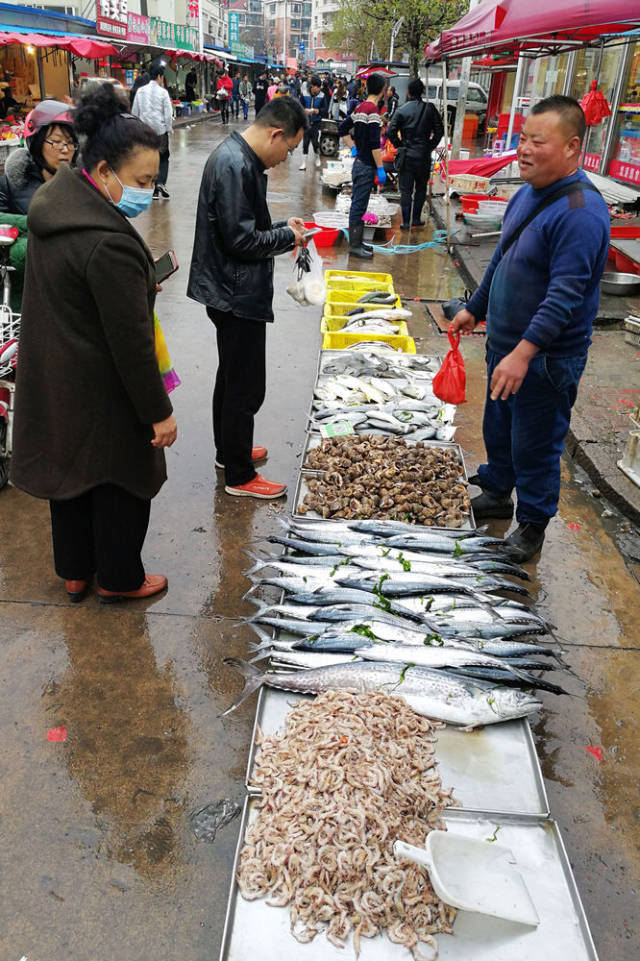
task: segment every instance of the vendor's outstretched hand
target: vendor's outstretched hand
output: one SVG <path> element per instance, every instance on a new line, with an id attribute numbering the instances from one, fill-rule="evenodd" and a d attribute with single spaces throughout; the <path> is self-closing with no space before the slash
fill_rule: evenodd
<path id="1" fill-rule="evenodd" d="M 473 333 L 476 323 L 474 315 L 470 313 L 467 309 L 461 309 L 455 316 L 451 322 L 449 328 L 449 333 L 454 334 L 459 332 L 463 336 Z"/>
<path id="2" fill-rule="evenodd" d="M 528 371 L 530 361 L 538 352 L 539 348 L 531 342 L 522 339 L 513 351 L 506 355 L 494 369 L 490 383 L 491 395 L 491 400 L 506 400 L 513 394 L 517 393 Z"/>

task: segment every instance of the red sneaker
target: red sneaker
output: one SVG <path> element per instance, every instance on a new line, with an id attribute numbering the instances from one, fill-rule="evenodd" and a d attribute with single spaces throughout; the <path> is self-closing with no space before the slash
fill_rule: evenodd
<path id="1" fill-rule="evenodd" d="M 74 603 L 81 601 L 85 596 L 89 583 L 88 579 L 78 579 L 74 580 L 65 580 L 65 587 L 70 600 Z"/>
<path id="2" fill-rule="evenodd" d="M 262 446 L 254 446 L 252 449 L 252 461 L 254 463 L 265 460 L 268 455 L 268 449 Z M 215 467 L 219 469 L 224 469 L 224 464 L 220 461 L 216 459 L 215 462 Z"/>
<path id="3" fill-rule="evenodd" d="M 275 499 L 284 496 L 288 487 L 284 484 L 275 483 L 267 480 L 258 473 L 253 480 L 243 485 L 233 486 L 225 486 L 225 491 L 229 494 L 235 496 L 243 496 L 252 497 L 260 499 Z"/>
<path id="4" fill-rule="evenodd" d="M 124 599 L 138 599 L 152 596 L 164 590 L 168 585 L 167 578 L 163 575 L 146 575 L 145 579 L 141 587 L 136 590 L 125 592 L 119 592 L 111 591 L 98 587 L 98 593 L 100 601 L 104 603 L 112 603 Z"/>

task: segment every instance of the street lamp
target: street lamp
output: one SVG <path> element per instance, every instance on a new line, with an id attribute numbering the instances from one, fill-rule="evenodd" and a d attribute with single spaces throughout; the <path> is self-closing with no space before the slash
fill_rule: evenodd
<path id="1" fill-rule="evenodd" d="M 389 62 L 393 62 L 394 44 L 395 39 L 397 36 L 404 20 L 404 17 L 402 16 L 395 22 L 392 28 L 390 41 L 389 56 Z"/>

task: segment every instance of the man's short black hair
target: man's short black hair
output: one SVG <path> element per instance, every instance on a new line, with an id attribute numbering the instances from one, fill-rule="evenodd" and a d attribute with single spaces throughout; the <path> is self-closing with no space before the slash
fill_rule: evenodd
<path id="1" fill-rule="evenodd" d="M 310 80 L 310 86 L 318 87 L 318 88 L 322 86 L 322 82 L 321 78 L 317 75 L 313 75 Z"/>
<path id="2" fill-rule="evenodd" d="M 537 115 L 548 112 L 554 112 L 558 114 L 562 123 L 570 137 L 578 136 L 582 145 L 586 131 L 586 121 L 584 113 L 578 101 L 573 98 L 562 95 L 554 95 L 541 100 L 532 107 L 530 114 Z"/>
<path id="3" fill-rule="evenodd" d="M 296 99 L 291 97 L 277 97 L 268 102 L 258 113 L 255 123 L 260 126 L 282 128 L 285 137 L 295 136 L 300 129 L 305 130 L 308 126 L 308 117 L 300 102 Z"/>
<path id="4" fill-rule="evenodd" d="M 425 90 L 424 82 L 419 78 L 415 78 L 408 83 L 408 93 L 411 99 L 421 100 Z"/>
<path id="5" fill-rule="evenodd" d="M 366 83 L 368 95 L 378 95 L 383 91 L 385 84 L 385 79 L 381 74 L 373 73 L 367 79 Z"/>
<path id="6" fill-rule="evenodd" d="M 149 74 L 151 80 L 155 80 L 159 76 L 165 77 L 164 76 L 165 71 L 164 68 L 161 64 L 154 64 L 150 67 Z"/>

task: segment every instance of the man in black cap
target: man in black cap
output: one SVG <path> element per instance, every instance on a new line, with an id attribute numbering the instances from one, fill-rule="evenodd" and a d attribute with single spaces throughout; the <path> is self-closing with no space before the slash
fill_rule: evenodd
<path id="1" fill-rule="evenodd" d="M 254 84 L 255 109 L 256 116 L 257 115 L 266 102 L 268 85 L 268 81 L 266 69 L 263 69 Z"/>

